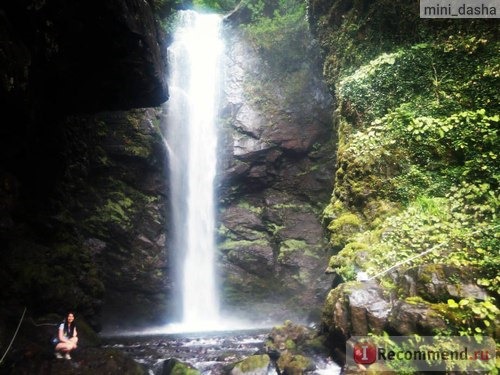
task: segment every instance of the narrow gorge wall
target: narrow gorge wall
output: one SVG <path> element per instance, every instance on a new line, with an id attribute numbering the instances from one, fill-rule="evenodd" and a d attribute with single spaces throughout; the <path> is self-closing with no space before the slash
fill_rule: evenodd
<path id="1" fill-rule="evenodd" d="M 163 143 L 159 135 L 157 113 L 149 110 L 125 111 L 131 108 L 159 105 L 167 99 L 168 93 L 165 81 L 165 61 L 162 48 L 163 38 L 149 2 L 132 0 L 99 2 L 29 1 L 4 1 L 0 6 L 0 99 L 2 106 L 0 149 L 0 234 L 2 245 L 0 257 L 3 269 L 0 279 L 2 304 L 0 311 L 1 316 L 18 315 L 24 305 L 32 315 L 50 312 L 64 313 L 68 309 L 76 309 L 80 317 L 88 317 L 96 326 L 104 304 L 120 312 L 119 320 L 134 316 L 152 321 L 164 313 L 168 280 L 164 250 L 165 196 Z M 104 110 L 116 111 L 95 114 Z M 121 309 L 126 304 L 130 310 Z"/>
<path id="2" fill-rule="evenodd" d="M 315 311 L 314 306 L 319 306 L 330 284 L 330 278 L 324 275 L 325 262 L 328 258 L 328 249 L 320 217 L 322 206 L 329 200 L 334 158 L 331 119 L 332 99 L 321 77 L 318 63 L 319 51 L 308 33 L 304 32 L 296 42 L 304 47 L 286 69 L 274 70 L 268 57 L 261 53 L 241 28 L 232 24 L 227 26 L 227 64 L 225 90 L 225 103 L 222 109 L 222 153 L 220 183 L 221 210 L 218 234 L 221 257 L 222 297 L 229 307 L 261 319 L 280 319 L 294 315 L 301 318 Z"/>

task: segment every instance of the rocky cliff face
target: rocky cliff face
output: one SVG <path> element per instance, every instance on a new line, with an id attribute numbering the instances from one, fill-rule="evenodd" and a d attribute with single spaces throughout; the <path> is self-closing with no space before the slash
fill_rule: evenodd
<path id="1" fill-rule="evenodd" d="M 63 313 L 67 309 L 76 309 L 80 315 L 97 318 L 105 300 L 107 306 L 119 306 L 123 319 L 131 318 L 130 312 L 153 319 L 164 312 L 166 283 L 164 246 L 165 192 L 163 173 L 164 155 L 155 112 L 148 111 L 95 113 L 99 111 L 135 108 L 158 105 L 167 99 L 167 92 L 161 36 L 149 2 L 134 0 L 97 2 L 31 1 L 4 1 L 0 6 L 0 98 L 2 105 L 0 161 L 0 235 L 4 244 L 0 256 L 4 269 L 0 278 L 3 313 L 18 314 L 16 305 L 27 306 L 29 313 L 37 314 L 49 311 Z M 126 305 L 130 308 L 129 312 L 120 308 Z"/>
<path id="2" fill-rule="evenodd" d="M 223 118 L 221 174 L 219 178 L 221 203 L 219 238 L 223 284 L 223 297 L 230 306 L 250 314 L 260 314 L 265 317 L 283 318 L 283 311 L 294 311 L 301 317 L 320 301 L 329 285 L 329 279 L 323 275 L 325 259 L 328 255 L 320 218 L 320 206 L 329 198 L 333 164 L 331 116 L 332 100 L 318 70 L 316 49 L 311 39 L 307 41 L 309 47 L 299 58 L 304 64 L 283 77 L 270 70 L 266 57 L 259 53 L 241 31 L 234 27 L 228 33 L 225 97 L 222 113 Z"/>
<path id="3" fill-rule="evenodd" d="M 116 324 L 131 322 L 136 325 L 163 321 L 167 313 L 167 296 L 171 282 L 168 262 L 166 223 L 167 218 L 166 153 L 159 126 L 160 112 L 151 108 L 126 111 L 101 112 L 89 119 L 89 127 L 98 134 L 94 139 L 95 144 L 87 149 L 86 156 L 79 152 L 78 160 L 87 160 L 83 185 L 77 185 L 70 191 L 73 207 L 67 209 L 68 216 L 78 218 L 84 241 L 99 266 L 100 276 L 106 291 L 103 301 L 103 320 L 109 330 Z M 69 180 L 74 184 L 78 180 L 73 176 Z"/>
<path id="4" fill-rule="evenodd" d="M 2 100 L 19 98 L 15 93 L 23 95 L 29 91 L 31 98 L 38 97 L 38 107 L 58 107 L 60 111 L 87 111 L 119 109 L 158 105 L 166 100 L 167 94 L 164 71 L 165 63 L 160 46 L 161 42 L 152 9 L 148 2 L 135 0 L 101 2 L 97 1 L 75 2 L 69 3 L 57 0 L 47 1 L 35 1 L 24 0 L 7 2 L 2 5 L 0 16 L 4 41 L 2 45 Z"/>

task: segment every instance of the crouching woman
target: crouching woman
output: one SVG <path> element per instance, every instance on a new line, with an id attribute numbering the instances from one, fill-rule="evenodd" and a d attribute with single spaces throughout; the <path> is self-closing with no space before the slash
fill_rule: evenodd
<path id="1" fill-rule="evenodd" d="M 77 348 L 77 344 L 78 340 L 74 314 L 70 312 L 65 319 L 60 325 L 58 331 L 58 342 L 55 347 L 55 354 L 56 358 L 60 358 L 71 359 L 70 352 Z"/>

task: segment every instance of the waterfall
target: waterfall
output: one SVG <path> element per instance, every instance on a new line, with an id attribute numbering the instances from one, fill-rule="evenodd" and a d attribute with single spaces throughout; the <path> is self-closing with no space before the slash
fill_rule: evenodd
<path id="1" fill-rule="evenodd" d="M 182 321 L 181 326 L 186 330 L 207 330 L 217 325 L 219 320 L 219 299 L 217 289 L 215 266 L 215 227 L 214 180 L 216 175 L 217 155 L 217 123 L 220 71 L 220 64 L 223 48 L 223 44 L 220 34 L 221 16 L 208 14 L 199 14 L 193 11 L 181 11 L 179 15 L 178 24 L 173 36 L 173 42 L 168 49 L 170 99 L 167 104 L 167 114 L 168 128 L 166 136 L 170 154 L 170 193 L 173 227 L 173 250 L 179 257 L 177 282 L 181 290 Z"/>

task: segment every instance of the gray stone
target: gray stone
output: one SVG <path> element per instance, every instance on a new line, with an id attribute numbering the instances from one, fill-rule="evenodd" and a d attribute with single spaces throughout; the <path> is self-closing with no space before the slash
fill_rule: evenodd
<path id="1" fill-rule="evenodd" d="M 433 264 L 431 265 L 423 265 L 412 268 L 406 271 L 397 280 L 406 296 L 419 296 L 431 302 L 445 302 L 450 298 L 472 298 L 484 300 L 488 297 L 487 291 L 476 284 L 476 269 L 467 267 L 459 267 L 443 264 Z"/>
<path id="2" fill-rule="evenodd" d="M 444 319 L 438 315 L 435 311 L 431 309 L 429 305 L 424 303 L 412 304 L 402 301 L 398 301 L 391 311 L 389 319 L 389 325 L 391 329 L 402 335 L 409 335 L 417 333 L 427 335 L 434 335 L 436 329 L 445 329 L 447 325 Z"/>
<path id="3" fill-rule="evenodd" d="M 391 305 L 383 296 L 383 291 L 379 286 L 374 283 L 363 283 L 358 287 L 353 289 L 348 295 L 348 301 L 350 312 L 350 316 L 352 327 L 352 334 L 363 336 L 370 332 L 381 333 L 386 325 L 386 321 L 391 310 Z"/>

